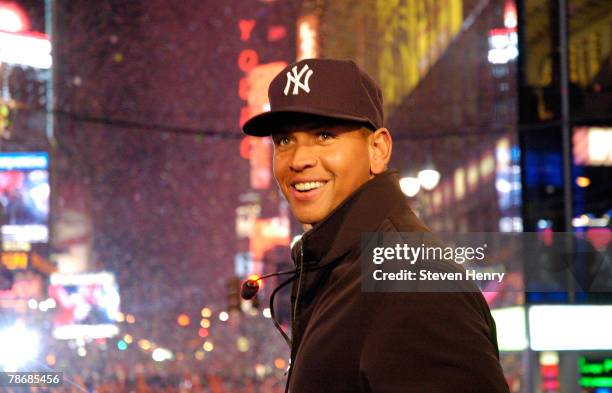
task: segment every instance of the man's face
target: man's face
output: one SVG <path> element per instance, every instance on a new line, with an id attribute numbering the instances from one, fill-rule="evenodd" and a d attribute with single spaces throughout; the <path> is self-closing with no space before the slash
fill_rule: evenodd
<path id="1" fill-rule="evenodd" d="M 274 174 L 280 188 L 290 205 L 293 213 L 297 220 L 305 224 L 316 224 L 322 220 L 354 191 L 371 178 L 368 139 L 370 132 L 358 125 L 336 125 L 321 127 L 298 129 L 272 135 L 274 143 Z"/>

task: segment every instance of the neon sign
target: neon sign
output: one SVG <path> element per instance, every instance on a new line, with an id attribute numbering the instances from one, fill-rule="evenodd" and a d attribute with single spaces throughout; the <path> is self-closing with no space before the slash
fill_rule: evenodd
<path id="1" fill-rule="evenodd" d="M 585 357 L 579 357 L 578 364 L 580 375 L 579 383 L 581 387 L 588 388 L 612 388 L 612 358 L 594 359 L 588 359 Z"/>

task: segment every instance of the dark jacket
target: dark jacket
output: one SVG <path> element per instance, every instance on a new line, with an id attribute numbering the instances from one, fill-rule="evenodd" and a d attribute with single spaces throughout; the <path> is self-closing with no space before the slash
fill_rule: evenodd
<path id="1" fill-rule="evenodd" d="M 293 259 L 301 273 L 292 286 L 292 335 L 291 366 L 287 385 L 289 393 L 353 392 L 484 393 L 509 391 L 499 363 L 494 321 L 481 293 L 366 293 L 361 291 L 360 241 L 362 232 L 424 232 L 429 231 L 407 206 L 405 197 L 400 190 L 396 171 L 387 171 L 364 184 L 328 216 L 309 231 L 292 248 Z"/>

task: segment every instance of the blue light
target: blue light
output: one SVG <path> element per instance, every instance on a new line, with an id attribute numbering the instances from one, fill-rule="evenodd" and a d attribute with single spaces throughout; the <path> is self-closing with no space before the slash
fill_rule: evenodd
<path id="1" fill-rule="evenodd" d="M 48 159 L 49 161 L 48 153 L 44 152 L 2 152 L 0 155 L 0 170 L 25 170 L 48 169 Z"/>
<path id="2" fill-rule="evenodd" d="M 564 303 L 568 301 L 568 294 L 565 292 L 531 292 L 534 290 L 529 290 L 531 291 L 526 292 L 526 299 L 528 303 Z M 531 286 L 537 285 L 537 283 L 532 283 Z"/>
<path id="3" fill-rule="evenodd" d="M 117 344 L 118 349 L 122 351 L 126 350 L 128 347 L 127 343 L 125 341 L 121 340 L 119 340 Z"/>
<path id="4" fill-rule="evenodd" d="M 527 186 L 550 185 L 557 187 L 561 187 L 563 183 L 563 178 L 562 155 L 549 152 L 529 151 L 525 156 L 525 165 L 524 169 Z"/>
<path id="5" fill-rule="evenodd" d="M 521 152 L 519 146 L 515 145 L 514 144 L 511 148 L 511 159 L 513 163 L 518 163 L 520 162 L 520 158 Z"/>

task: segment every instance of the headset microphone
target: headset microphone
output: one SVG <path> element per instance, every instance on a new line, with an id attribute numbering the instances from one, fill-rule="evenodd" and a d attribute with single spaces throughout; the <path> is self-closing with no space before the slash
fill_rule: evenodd
<path id="1" fill-rule="evenodd" d="M 251 278 L 246 280 L 242 283 L 240 295 L 241 295 L 242 299 L 246 300 L 250 300 L 254 298 L 258 292 L 260 288 L 259 281 L 270 277 L 297 273 L 297 270 L 290 270 L 292 271 L 287 271 L 272 273 L 255 278 L 251 279 Z"/>
<path id="2" fill-rule="evenodd" d="M 291 340 L 282 328 L 277 320 L 274 310 L 274 298 L 278 291 L 296 278 L 298 273 L 298 269 L 273 273 L 254 278 L 249 278 L 242 283 L 240 295 L 243 300 L 250 300 L 254 298 L 260 289 L 260 285 L 259 281 L 266 278 L 277 276 L 292 274 L 292 277 L 284 281 L 273 290 L 269 300 L 270 308 L 271 318 L 276 329 L 280 332 L 290 349 L 291 347 Z"/>
<path id="3" fill-rule="evenodd" d="M 241 286 L 241 290 L 240 294 L 242 299 L 246 300 L 250 300 L 254 298 L 260 289 L 260 280 L 275 276 L 287 275 L 291 274 L 292 276 L 277 286 L 272 292 L 270 296 L 269 303 L 271 318 L 274 325 L 283 337 L 290 349 L 292 348 L 291 340 L 280 325 L 276 317 L 274 310 L 274 299 L 276 294 L 284 287 L 293 281 L 298 276 L 300 269 L 296 269 L 289 271 L 283 271 L 269 274 L 254 278 L 250 278 L 244 281 Z M 313 270 L 317 270 L 328 266 L 336 262 L 335 261 L 323 265 Z M 298 296 L 300 290 L 298 287 Z"/>
<path id="4" fill-rule="evenodd" d="M 250 300 L 255 297 L 260 288 L 260 286 L 257 279 L 249 279 L 245 281 L 244 281 L 241 287 L 241 292 L 240 294 L 243 300 Z"/>

